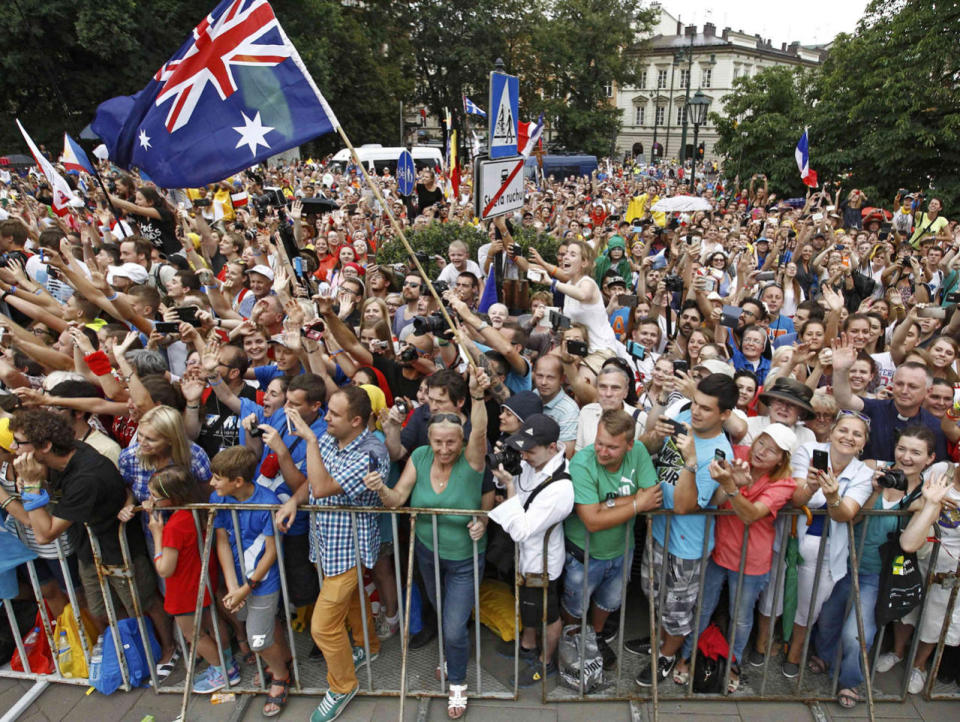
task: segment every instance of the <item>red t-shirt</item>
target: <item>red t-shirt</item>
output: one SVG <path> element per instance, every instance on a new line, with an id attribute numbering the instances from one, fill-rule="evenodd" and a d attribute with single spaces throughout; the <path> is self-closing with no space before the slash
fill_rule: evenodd
<path id="1" fill-rule="evenodd" d="M 201 570 L 201 558 L 198 546 L 198 536 L 191 511 L 177 510 L 165 524 L 162 534 L 162 547 L 176 549 L 178 553 L 177 567 L 173 575 L 166 579 L 166 595 L 163 609 L 169 614 L 183 614 L 195 612 L 199 579 Z M 216 558 L 212 553 L 209 571 L 211 586 L 216 587 L 218 574 L 215 565 Z M 210 604 L 209 589 L 204 592 L 204 608 Z"/>
<path id="2" fill-rule="evenodd" d="M 749 486 L 741 488 L 740 493 L 747 500 L 764 504 L 772 512 L 749 526 L 750 530 L 745 565 L 745 574 L 760 575 L 770 572 L 772 559 L 775 533 L 774 524 L 777 512 L 792 498 L 796 485 L 792 477 L 770 482 L 769 477 L 764 476 Z M 716 516 L 715 545 L 712 556 L 714 562 L 723 568 L 735 571 L 739 569 L 745 524 L 735 515 Z M 749 446 L 734 446 L 734 458 L 749 462 Z M 724 509 L 733 508 L 728 499 L 717 508 Z"/>

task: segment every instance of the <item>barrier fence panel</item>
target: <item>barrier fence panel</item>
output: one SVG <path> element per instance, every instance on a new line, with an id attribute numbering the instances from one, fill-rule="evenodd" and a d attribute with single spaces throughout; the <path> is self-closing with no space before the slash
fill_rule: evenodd
<path id="1" fill-rule="evenodd" d="M 438 527 L 438 515 L 462 515 L 467 523 L 480 519 L 485 512 L 470 510 L 303 506 L 310 513 L 347 513 L 355 551 L 360 628 L 352 630 L 354 646 L 361 646 L 368 661 L 357 669 L 363 695 L 398 696 L 401 717 L 408 697 L 446 697 L 445 608 L 446 568 Z M 541 670 L 540 695 L 544 703 L 595 700 L 652 701 L 655 716 L 664 700 L 683 699 L 749 701 L 835 701 L 843 644 L 828 662 L 831 675 L 812 675 L 802 662 L 796 679 L 786 679 L 779 670 L 780 644 L 775 638 L 779 604 L 784 599 L 789 567 L 787 534 L 773 550 L 768 580 L 775 584 L 770 628 L 758 667 L 740 663 L 740 687 L 733 695 L 727 691 L 733 670 L 727 664 L 719 694 L 703 694 L 693 691 L 710 544 L 717 517 L 733 513 L 713 510 L 702 513 L 705 531 L 697 582 L 689 678 L 679 686 L 668 677 L 661 683 L 656 673 L 657 655 L 631 655 L 624 640 L 647 633 L 654 653 L 666 638 L 664 619 L 669 579 L 667 563 L 655 564 L 653 518 L 664 515 L 664 540 L 671 539 L 672 514 L 662 511 L 643 514 L 646 530 L 641 562 L 642 578 L 630 584 L 630 561 L 634 537 L 631 526 L 624 525 L 619 619 L 614 626 L 616 660 L 598 688 L 587 689 L 587 665 L 581 663 L 572 688 L 547 675 L 547 656 L 537 662 Z M 99 541 L 88 527 L 95 569 L 120 668 L 123 690 L 130 690 L 130 675 L 117 633 L 118 611 L 111 585 L 125 585 L 146 655 L 155 692 L 182 694 L 182 719 L 190 719 L 201 635 L 210 631 L 222 669 L 230 657 L 230 629 L 241 635 L 243 627 L 225 614 L 220 600 L 224 591 L 211 585 L 209 572 L 216 549 L 214 523 L 217 511 L 228 511 L 235 538 L 242 544 L 238 512 L 277 509 L 267 505 L 195 505 L 190 506 L 198 533 L 202 584 L 198 587 L 193 629 L 184 666 L 160 684 L 133 563 L 124 523 L 118 532 L 123 565 L 104 565 Z M 924 698 L 932 700 L 960 699 L 956 689 L 935 681 L 947 639 L 948 622 L 957 606 L 959 569 L 945 572 L 939 563 L 940 544 L 933 544 L 929 557 L 921 562 L 927 596 L 936 588 L 949 591 L 944 608 L 928 609 L 927 600 L 920 606 L 908 653 L 901 667 L 879 676 L 875 669 L 886 629 L 878 628 L 872 644 L 858 645 L 869 717 L 874 718 L 874 701 L 904 701 L 926 615 L 935 613 L 945 621 L 930 656 Z M 477 540 L 473 540 L 472 573 L 473 629 L 463 630 L 474 651 L 465 658 L 470 698 L 516 699 L 520 666 L 520 586 L 530 583 L 519 573 L 519 548 L 514 544 L 513 610 L 514 654 L 509 667 L 490 658 L 498 636 L 480 625 L 482 563 Z M 367 618 L 373 601 L 366 592 L 358 518 L 362 514 L 389 514 L 393 541 L 391 559 L 401 633 L 390 639 L 377 640 Z M 283 537 L 273 517 L 280 585 L 280 635 L 290 646 L 291 694 L 319 696 L 326 691 L 326 663 L 311 652 L 308 608 L 295 608 L 291 600 L 289 559 L 285 559 Z M 0 675 L 86 685 L 88 680 L 64 677 L 59 666 L 55 615 L 48 615 L 34 562 L 28 562 L 25 569 L 37 604 L 41 631 L 53 651 L 54 674 L 44 675 L 30 669 L 24 637 L 15 623 L 11 624 L 13 640 L 26 671 L 0 668 Z M 863 608 L 858 570 L 871 517 L 895 514 L 908 517 L 910 512 L 870 510 L 861 512 L 863 525 L 856 536 L 853 521 L 845 523 L 850 594 L 841 610 L 863 640 L 873 608 Z M 744 526 L 737 575 L 726 574 L 728 598 L 734 603 L 714 610 L 721 620 L 730 608 L 725 637 L 731 649 L 743 643 L 746 657 L 758 628 L 745 640 L 736 614 L 747 594 L 747 552 L 752 528 Z M 825 522 L 814 560 L 803 561 L 813 571 L 801 661 L 808 658 L 821 584 L 829 584 L 831 536 L 841 527 Z M 421 579 L 435 591 L 436 621 L 429 620 L 430 601 L 420 599 L 419 622 L 436 625 L 436 642 L 414 649 L 411 644 L 417 559 L 432 561 L 433 569 Z M 589 578 L 591 535 L 585 535 L 578 644 L 581 661 L 586 655 L 590 611 Z M 241 664 L 241 681 L 221 691 L 243 694 L 265 694 L 268 688 L 262 661 L 256 654 L 254 664 Z M 549 540 L 555 526 L 544 535 L 541 583 L 542 603 L 541 633 L 544 646 L 548 636 Z M 62 549 L 57 552 L 75 619 L 82 630 L 80 597 Z M 417 548 L 417 527 L 426 524 L 434 549 Z M 650 686 L 640 687 L 633 679 L 647 663 L 653 665 Z M 73 650 L 91 664 L 94 642 L 81 638 L 81 649 Z M 793 517 L 809 512 L 791 509 L 779 512 L 785 530 Z M 406 554 L 401 554 L 401 518 L 409 521 Z M 205 628 L 204 591 L 210 593 L 209 630 Z M 8 620 L 16 620 L 13 601 L 3 600 Z M 305 633 L 295 632 L 294 615 L 306 625 Z M 456 600 L 462 604 L 468 592 L 462 587 Z M 372 647 L 379 647 L 379 657 L 373 661 Z"/>

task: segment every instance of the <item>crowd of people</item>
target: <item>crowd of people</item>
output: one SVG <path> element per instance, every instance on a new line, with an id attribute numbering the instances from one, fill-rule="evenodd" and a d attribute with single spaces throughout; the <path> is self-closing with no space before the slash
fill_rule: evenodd
<path id="1" fill-rule="evenodd" d="M 941 200 L 902 190 L 890 210 L 868 207 L 862 191 L 823 187 L 798 198 L 779 199 L 759 175 L 746 184 L 628 163 L 578 178 L 530 178 L 522 210 L 479 225 L 469 201 L 469 174 L 457 198 L 432 168 L 421 169 L 414 194 L 400 197 L 389 169 L 372 175 L 373 193 L 358 168 L 311 161 L 249 171 L 205 188 L 169 190 L 103 164 L 108 189 L 85 177 L 85 207 L 58 218 L 50 212 L 50 190 L 34 173 L 7 178 L 2 195 L 0 505 L 8 526 L 35 552 L 42 593 L 56 614 L 67 604 L 58 547 L 100 632 L 108 621 L 85 523 L 99 539 L 103 564 L 123 564 L 117 530 L 125 528 L 141 609 L 151 618 L 162 652 L 156 671 L 162 682 L 179 664 L 174 625 L 189 639 L 199 624 L 198 654 L 207 664 L 193 680 L 198 694 L 229 688 L 258 654 L 268 673 L 267 717 L 283 711 L 291 680 L 281 592 L 304 619 L 327 668 L 328 690 L 311 719 L 337 718 L 358 690 L 357 674 L 401 628 L 390 514 L 299 510 L 302 505 L 451 510 L 415 527 L 417 582 L 425 596 L 423 629 L 409 643 L 421 648 L 438 634 L 434 609 L 442 610 L 443 656 L 436 676 L 449 684 L 448 714 L 453 720 L 465 714 L 475 570 L 504 564 L 487 556 L 488 539 L 509 538 L 519 546 L 521 687 L 556 673 L 562 627 L 586 616 L 607 670 L 616 666 L 616 620 L 637 554 L 639 586 L 663 621 L 656 651 L 649 639 L 626 640 L 625 651 L 650 658 L 635 683 L 688 683 L 694 638 L 715 616 L 725 585 L 734 627 L 729 692 L 740 689 L 751 666 L 762 667 L 784 600 L 776 568 L 796 506 L 813 511 L 796 525 L 800 554 L 797 613 L 779 669 L 788 679 L 840 665 L 839 704 L 856 706 L 864 676 L 860 647 L 873 645 L 883 542 L 891 535 L 926 568 L 936 543 L 934 580 L 921 605 L 893 624 L 893 648 L 878 655 L 878 672 L 900 664 L 918 634 L 909 692 L 922 691 L 944 625 L 947 649 L 938 676 L 959 682 L 960 604 L 946 612 L 960 552 L 960 429 L 955 387 L 960 377 L 960 230 L 941 214 Z M 473 248 L 469 233 L 449 244 L 432 279 L 415 263 L 378 263 L 378 253 L 402 243 L 389 216 L 412 237 L 434 224 L 482 227 L 488 242 Z M 275 505 L 276 510 L 219 510 L 203 616 L 194 619 L 202 559 L 191 512 L 163 510 L 192 503 Z M 658 200 L 683 194 L 707 201 L 711 210 L 675 213 L 658 211 Z M 360 603 L 357 564 L 372 575 L 381 609 Z M 120 609 L 135 614 L 125 579 L 107 577 Z M 559 243 L 556 252 L 517 242 L 521 228 Z M 847 523 L 857 524 L 858 553 L 848 548 Z M 866 637 L 859 636 L 853 577 Z M 700 510 L 731 510 L 708 521 Z M 213 638 L 229 640 L 222 659 Z M 546 593 L 546 635 L 539 635 Z"/>

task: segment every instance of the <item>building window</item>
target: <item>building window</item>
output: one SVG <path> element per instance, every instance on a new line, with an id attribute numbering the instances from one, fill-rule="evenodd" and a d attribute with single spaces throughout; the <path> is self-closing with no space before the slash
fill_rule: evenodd
<path id="1" fill-rule="evenodd" d="M 683 124 L 685 122 L 686 114 L 686 107 L 683 105 L 679 105 L 677 108 L 677 118 L 676 123 L 678 126 Z"/>
<path id="2" fill-rule="evenodd" d="M 666 88 L 667 84 L 667 70 L 658 70 L 657 79 L 657 88 L 662 89 Z"/>
<path id="3" fill-rule="evenodd" d="M 702 88 L 710 88 L 712 79 L 712 68 L 706 68 L 702 70 Z"/>
<path id="4" fill-rule="evenodd" d="M 647 84 L 647 71 L 645 70 L 640 72 L 638 80 L 638 88 L 645 89 Z"/>
<path id="5" fill-rule="evenodd" d="M 656 106 L 655 125 L 664 125 L 665 110 L 665 106 Z"/>
<path id="6" fill-rule="evenodd" d="M 604 84 L 604 91 L 605 97 L 610 98 L 613 96 L 613 87 L 612 82 L 608 82 Z"/>
<path id="7" fill-rule="evenodd" d="M 680 73 L 679 88 L 685 88 L 689 86 L 690 76 L 690 69 L 681 69 Z"/>
<path id="8" fill-rule="evenodd" d="M 634 125 L 640 126 L 644 125 L 645 117 L 645 110 L 644 106 L 639 106 L 639 105 L 635 107 L 635 121 Z"/>

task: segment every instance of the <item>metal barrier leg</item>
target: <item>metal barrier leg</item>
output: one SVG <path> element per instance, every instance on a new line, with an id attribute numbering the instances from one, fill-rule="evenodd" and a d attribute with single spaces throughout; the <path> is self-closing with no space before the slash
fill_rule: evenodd
<path id="1" fill-rule="evenodd" d="M 370 645 L 369 626 L 367 621 L 366 604 L 366 594 L 363 576 L 363 568 L 359 545 L 357 521 L 355 512 L 350 512 L 351 527 L 355 553 L 355 562 L 358 580 L 358 598 L 359 602 L 364 652 L 366 656 L 366 670 L 368 681 L 368 691 L 373 692 L 372 675 L 372 666 Z"/>
<path id="2" fill-rule="evenodd" d="M 401 616 L 400 623 L 402 627 L 405 611 L 400 601 L 403 597 L 403 593 L 401 579 L 401 569 L 399 551 L 399 539 L 397 525 L 397 515 L 394 511 L 390 513 L 393 541 L 393 559 L 395 571 L 395 580 L 398 604 L 397 607 L 397 613 Z"/>
<path id="3" fill-rule="evenodd" d="M 435 514 L 431 518 L 432 527 L 433 549 L 432 553 L 434 566 L 436 610 L 437 615 L 440 677 L 441 689 L 446 690 L 446 671 L 443 626 L 441 577 L 438 544 L 438 535 L 437 518 Z"/>
<path id="4" fill-rule="evenodd" d="M 714 519 L 712 515 L 705 518 L 704 537 L 702 551 L 700 577 L 698 583 L 698 596 L 694 619 L 693 635 L 689 671 L 689 677 L 687 685 L 687 696 L 693 696 L 693 683 L 696 666 L 696 652 L 699 639 L 699 620 L 702 613 L 703 599 L 703 592 L 705 583 L 709 543 L 712 531 L 711 525 Z"/>
<path id="5" fill-rule="evenodd" d="M 920 639 L 920 634 L 927 611 L 926 599 L 933 582 L 935 571 L 941 548 L 940 544 L 934 544 L 932 552 L 929 558 L 929 564 L 925 586 L 924 598 L 920 605 L 920 611 L 914 631 L 909 651 L 905 659 L 901 698 L 905 700 L 907 696 L 910 676 L 913 668 Z"/>
<path id="6" fill-rule="evenodd" d="M 633 527 L 630 523 L 623 526 L 625 535 L 622 571 L 620 608 L 619 606 L 620 615 L 618 629 L 617 663 L 616 686 L 617 693 L 619 694 L 622 677 L 622 663 L 624 648 L 624 636 L 629 569 L 632 564 L 632 558 L 629 558 L 630 542 L 633 535 Z M 547 558 L 545 549 L 544 557 L 545 563 Z M 549 539 L 549 533 L 545 539 Z"/>
<path id="7" fill-rule="evenodd" d="M 479 578 L 478 545 L 477 540 L 473 540 L 472 548 L 473 554 L 474 612 L 475 642 L 475 658 L 477 681 L 477 694 L 482 694 L 481 651 L 480 623 Z M 479 519 L 475 516 L 471 518 L 474 523 Z"/>
<path id="8" fill-rule="evenodd" d="M 3 599 L 4 605 L 13 636 L 16 647 L 25 672 L 29 673 L 33 673 L 23 642 L 12 601 L 9 599 Z"/>
<path id="9" fill-rule="evenodd" d="M 96 640 L 88 640 L 85 626 L 82 620 L 80 607 L 69 566 L 59 538 L 55 542 L 58 558 L 67 591 L 67 595 L 71 605 L 72 613 L 79 629 L 79 637 L 84 658 L 89 671 L 92 647 Z"/>
<path id="10" fill-rule="evenodd" d="M 726 667 L 721 692 L 725 696 L 729 694 L 730 677 L 734 660 L 734 653 L 742 594 L 750 526 L 744 525 L 741 554 L 730 622 L 730 630 L 728 634 L 730 655 Z M 741 665 L 741 676 L 742 672 L 743 659 L 738 659 L 737 663 Z M 696 628 L 699 628 L 699 614 L 696 621 Z M 700 595 L 703 596 L 703 589 L 701 585 Z M 703 562 L 705 567 L 708 562 Z M 728 596 L 730 592 L 728 584 Z"/>
<path id="11" fill-rule="evenodd" d="M 399 720 L 403 722 L 405 701 L 407 690 L 407 667 L 410 631 L 410 616 L 411 594 L 413 582 L 414 562 L 414 546 L 416 535 L 416 512 L 410 514 L 410 532 L 408 549 L 407 589 L 404 598 L 404 610 L 402 622 L 401 655 L 401 679 L 400 683 Z M 394 518 L 395 548 L 399 540 L 396 534 L 396 524 Z M 399 563 L 397 567 L 399 575 Z"/>
<path id="12" fill-rule="evenodd" d="M 868 714 L 871 722 L 875 721 L 875 713 L 873 695 L 873 688 L 867 668 L 868 658 L 867 643 L 860 601 L 859 570 L 859 557 L 854 536 L 854 526 L 852 521 L 847 521 L 850 562 L 850 569 L 852 588 L 853 606 L 856 616 L 860 647 L 861 663 L 864 667 L 865 672 L 864 676 L 868 707 Z M 835 696 L 837 692 L 835 688 L 833 692 Z M 842 650 L 842 640 L 840 645 Z"/>
<path id="13" fill-rule="evenodd" d="M 129 672 L 121 644 L 118 625 L 118 620 L 113 602 L 111 590 L 106 578 L 106 574 L 103 568 L 102 557 L 99 541 L 88 525 L 85 525 L 91 545 L 93 561 L 104 602 L 104 607 L 108 617 L 108 626 L 119 664 L 123 682 L 121 686 L 126 692 L 131 689 Z"/>
<path id="14" fill-rule="evenodd" d="M 769 630 L 766 648 L 764 654 L 760 692 L 762 698 L 765 694 L 768 676 L 769 661 L 772 652 L 777 611 L 783 589 L 785 573 L 787 538 L 781 540 L 781 548 L 778 555 L 776 577 L 776 583 L 772 605 Z M 795 510 L 794 515 L 800 512 Z"/>
<path id="15" fill-rule="evenodd" d="M 26 562 L 29 577 L 38 606 L 38 612 L 41 619 L 41 630 L 46 636 L 50 649 L 55 672 L 59 676 L 63 676 L 59 666 L 58 651 L 58 641 L 55 636 L 53 628 L 37 575 L 34 561 L 32 560 Z"/>
<path id="16" fill-rule="evenodd" d="M 583 700 L 585 692 L 584 690 L 585 684 L 585 666 L 583 662 L 585 659 L 585 641 L 588 615 L 590 615 L 590 596 L 588 590 L 590 555 L 589 551 L 591 533 L 585 530 L 584 567 L 584 577 L 582 586 L 581 609 L 581 630 L 579 656 L 580 661 L 579 678 L 579 699 Z"/>
<path id="17" fill-rule="evenodd" d="M 159 680 L 157 676 L 157 661 L 154 657 L 144 617 L 145 610 L 143 609 L 135 581 L 135 569 L 134 562 L 129 552 L 125 530 L 127 522 L 120 522 L 118 530 L 119 541 L 124 565 L 125 573 L 134 609 L 134 614 L 141 639 L 144 646 L 147 663 L 150 671 L 151 680 L 155 693 L 159 693 Z M 160 636 L 160 629 L 155 629 L 156 634 Z M 141 523 L 137 520 L 133 523 Z"/>
<path id="18" fill-rule="evenodd" d="M 277 526 L 275 515 L 271 512 L 270 516 L 277 552 L 277 560 L 281 590 L 281 604 L 286 624 L 288 643 L 292 659 L 292 666 L 294 686 L 296 691 L 301 691 L 299 670 L 293 628 L 290 616 L 290 599 L 285 570 L 285 564 L 283 550 L 283 536 Z"/>
<path id="19" fill-rule="evenodd" d="M 224 651 L 224 647 L 220 629 L 220 621 L 218 616 L 216 600 L 216 590 L 212 587 L 209 573 L 202 578 L 211 600 L 210 609 L 212 627 L 220 663 L 225 675 L 229 676 L 229 670 L 227 666 Z M 199 514 L 197 510 L 191 510 L 197 535 L 198 552 L 204 556 L 205 542 L 205 536 L 199 520 Z M 215 537 L 215 530 L 209 521 L 206 528 L 208 536 Z M 206 552 L 207 557 L 214 552 Z"/>
<path id="20" fill-rule="evenodd" d="M 238 513 L 236 509 L 231 509 L 231 518 L 236 546 L 235 552 L 237 553 L 241 570 L 246 576 L 246 571 L 244 565 L 244 549 L 240 530 Z M 266 679 L 264 673 L 262 660 L 260 653 L 255 653 L 255 660 L 257 668 L 258 679 L 261 689 L 266 690 Z M 246 625 L 244 622 L 244 633 L 246 636 Z"/>
<path id="21" fill-rule="evenodd" d="M 827 517 L 823 525 L 815 568 L 814 582 L 807 616 L 804 639 L 799 664 L 799 672 L 795 688 L 800 691 L 806 668 L 805 662 L 808 653 L 812 628 L 815 622 L 814 616 L 820 584 L 826 546 L 831 526 L 831 520 Z M 795 622 L 794 629 L 794 634 L 797 626 Z"/>
<path id="22" fill-rule="evenodd" d="M 654 542 L 652 532 L 652 518 L 648 516 L 648 522 L 646 530 L 645 554 L 649 553 L 649 563 L 648 568 L 649 578 L 648 601 L 648 619 L 650 631 L 651 664 L 656 657 L 656 653 L 659 649 L 659 642 L 658 627 L 656 619 L 657 609 L 654 579 L 656 573 L 654 561 Z M 659 701 L 657 680 L 655 674 L 653 678 L 652 694 L 653 714 L 654 722 L 658 721 L 659 707 Z"/>
<path id="23" fill-rule="evenodd" d="M 205 538 L 201 560 L 200 578 L 198 582 L 198 590 L 195 608 L 193 631 L 189 653 L 187 657 L 187 668 L 179 720 L 188 720 L 187 716 L 194 678 L 199 639 L 202 632 L 203 616 L 203 603 L 206 587 L 203 581 L 208 577 L 210 554 L 213 538 L 213 522 L 217 512 L 210 508 L 207 518 L 207 527 L 209 531 Z M 225 679 L 228 679 L 229 671 L 225 666 L 223 672 Z M 229 690 L 229 681 L 227 686 Z"/>
<path id="24" fill-rule="evenodd" d="M 946 637 L 952 623 L 952 616 L 957 600 L 960 578 L 960 563 L 958 563 L 953 580 L 943 624 L 941 630 L 925 685 L 924 695 L 928 701 L 931 697 L 933 686 L 941 663 Z M 919 624 L 917 633 L 919 637 Z"/>

